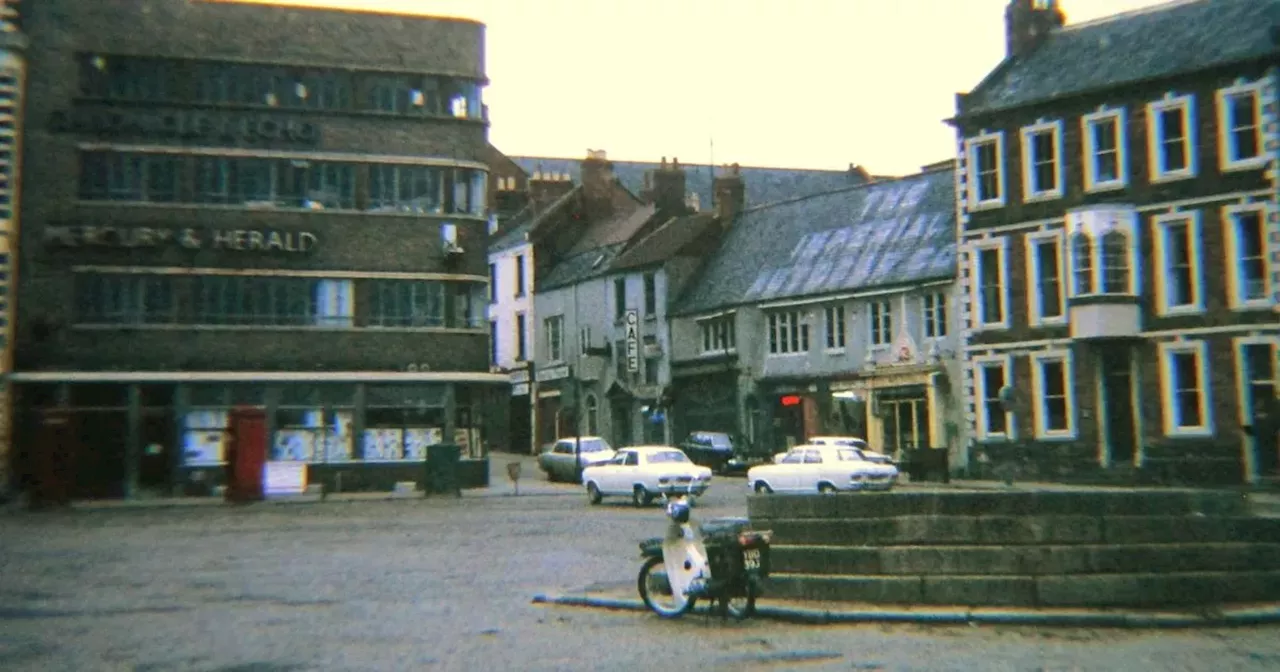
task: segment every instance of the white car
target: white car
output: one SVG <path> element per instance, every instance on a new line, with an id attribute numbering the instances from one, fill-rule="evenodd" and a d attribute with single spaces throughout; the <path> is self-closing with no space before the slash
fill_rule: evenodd
<path id="1" fill-rule="evenodd" d="M 807 445 L 837 445 L 857 449 L 867 461 L 885 464 L 895 464 L 893 458 L 886 454 L 871 450 L 868 443 L 864 439 L 851 436 L 814 436 L 807 441 Z"/>
<path id="2" fill-rule="evenodd" d="M 840 491 L 890 490 L 898 478 L 898 469 L 891 464 L 881 464 L 865 460 L 857 449 L 838 445 L 806 445 L 795 446 L 777 463 L 752 467 L 747 474 L 747 486 L 759 494 L 775 493 L 832 493 Z"/>
<path id="3" fill-rule="evenodd" d="M 682 450 L 669 446 L 634 446 L 619 449 L 613 460 L 607 463 L 588 467 L 583 472 L 582 478 L 590 503 L 597 504 L 606 496 L 631 496 L 636 507 L 648 506 L 655 496 L 682 494 L 700 496 L 709 487 L 712 477 L 712 469 L 694 464 Z"/>

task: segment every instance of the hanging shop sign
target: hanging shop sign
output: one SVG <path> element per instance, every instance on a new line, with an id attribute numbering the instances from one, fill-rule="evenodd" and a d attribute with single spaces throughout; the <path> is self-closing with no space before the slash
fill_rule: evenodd
<path id="1" fill-rule="evenodd" d="M 50 117 L 50 127 L 55 132 L 155 139 L 164 138 L 177 138 L 190 140 L 259 143 L 283 142 L 310 145 L 316 144 L 320 138 L 320 128 L 313 122 L 295 119 L 282 119 L 275 115 L 261 114 L 245 114 L 233 115 L 199 111 L 161 111 L 121 109 L 76 109 L 55 111 Z"/>
<path id="2" fill-rule="evenodd" d="M 639 358 L 639 346 L 640 340 L 638 310 L 628 310 L 625 314 L 625 344 L 626 366 L 628 372 L 635 373 L 640 369 Z"/>
<path id="3" fill-rule="evenodd" d="M 317 234 L 306 231 L 289 231 L 270 229 L 223 229 L 130 227 L 70 225 L 44 227 L 43 239 L 46 246 L 56 248 L 119 248 L 130 249 L 176 247 L 192 250 L 217 250 L 255 252 L 308 253 L 318 244 Z"/>

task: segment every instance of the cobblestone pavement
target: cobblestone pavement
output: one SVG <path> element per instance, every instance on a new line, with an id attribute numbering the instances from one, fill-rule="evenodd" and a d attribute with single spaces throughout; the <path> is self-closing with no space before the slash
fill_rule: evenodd
<path id="1" fill-rule="evenodd" d="M 816 670 L 1272 670 L 1280 668 L 1280 628 L 1152 632 L 901 626 L 800 626 L 758 621 L 725 624 L 696 617 L 668 623 L 646 614 L 538 606 L 529 603 L 533 594 L 599 584 L 634 585 L 637 540 L 658 533 L 665 522 L 658 507 L 638 511 L 622 503 L 589 508 L 573 486 L 563 486 L 567 496 L 488 497 L 311 504 L 0 514 L 0 670 L 110 670 L 260 672 L 315 670 L 631 670 L 648 668 L 715 670 L 811 669 Z M 724 479 L 694 509 L 702 517 L 745 514 L 745 491 L 740 480 Z"/>

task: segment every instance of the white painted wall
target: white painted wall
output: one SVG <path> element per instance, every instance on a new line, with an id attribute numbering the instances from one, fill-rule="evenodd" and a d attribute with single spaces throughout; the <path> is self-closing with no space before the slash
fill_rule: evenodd
<path id="1" fill-rule="evenodd" d="M 510 368 L 518 363 L 517 314 L 526 314 L 525 330 L 526 354 L 530 359 L 534 355 L 536 323 L 533 296 L 533 247 L 527 243 L 489 254 L 489 260 L 495 275 L 488 312 L 489 320 L 497 323 L 497 367 Z M 523 257 L 524 275 L 524 296 L 517 296 L 517 257 Z"/>

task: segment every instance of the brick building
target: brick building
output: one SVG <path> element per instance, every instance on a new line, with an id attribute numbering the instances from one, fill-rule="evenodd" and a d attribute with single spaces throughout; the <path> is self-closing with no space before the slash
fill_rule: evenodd
<path id="1" fill-rule="evenodd" d="M 1280 10 L 1277 0 L 1199 0 L 1175 2 L 1068 26 L 1055 0 L 1013 0 L 1006 11 L 1007 57 L 974 90 L 957 96 L 958 204 L 966 382 L 976 464 L 1020 463 L 1025 478 L 1144 478 L 1231 482 L 1252 481 L 1277 475 L 1276 421 L 1277 293 L 1280 288 L 1280 222 L 1277 218 L 1277 63 L 1280 59 L 1272 17 Z"/>
<path id="2" fill-rule="evenodd" d="M 506 378 L 489 374 L 486 320 L 487 116 L 484 104 L 484 25 L 464 20 L 180 0 L 130 0 L 108 3 L 47 0 L 24 8 L 28 47 L 16 337 L 17 472 L 26 479 L 49 471 L 48 445 L 63 446 L 56 458 L 74 497 L 104 497 L 206 490 L 224 480 L 232 429 L 266 445 L 269 462 L 307 463 L 310 482 L 341 490 L 382 487 L 419 477 L 427 444 L 462 443 L 470 472 L 487 479 L 485 427 L 503 405 L 488 403 L 491 392 L 506 397 Z M 236 429 L 227 420 L 231 408 L 257 409 L 259 421 Z"/>

